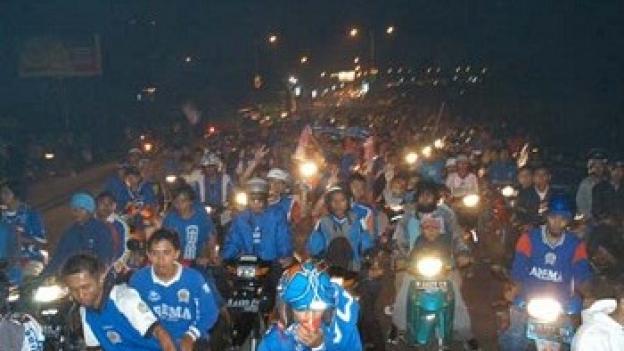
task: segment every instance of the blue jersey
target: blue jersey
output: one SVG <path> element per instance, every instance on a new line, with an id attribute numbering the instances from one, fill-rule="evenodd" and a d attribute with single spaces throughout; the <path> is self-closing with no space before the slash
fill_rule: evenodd
<path id="1" fill-rule="evenodd" d="M 571 303 L 575 297 L 572 287 L 588 280 L 592 275 L 591 269 L 587 257 L 586 245 L 573 234 L 569 232 L 564 233 L 559 241 L 553 245 L 546 240 L 545 226 L 533 230 L 529 233 L 522 235 L 517 243 L 515 256 L 512 268 L 512 278 L 523 286 L 519 297 L 523 299 L 546 293 L 553 295 L 564 303 Z"/>
<path id="2" fill-rule="evenodd" d="M 166 215 L 163 221 L 163 227 L 167 228 L 176 232 L 179 236 L 182 249 L 182 260 L 194 260 L 201 256 L 203 250 L 214 230 L 214 225 L 211 219 L 201 206 L 194 205 L 193 210 L 194 211 L 191 217 L 187 219 L 181 217 L 177 211 L 173 210 Z"/>
<path id="3" fill-rule="evenodd" d="M 332 215 L 326 215 L 319 220 L 315 228 L 308 238 L 307 247 L 309 253 L 313 256 L 323 256 L 333 240 L 341 237 L 346 238 L 349 242 L 353 251 L 353 269 L 358 270 L 361 263 L 363 254 L 374 246 L 374 240 L 363 220 L 359 219 L 352 211 L 345 218 L 339 219 Z"/>
<path id="4" fill-rule="evenodd" d="M 278 259 L 292 256 L 293 252 L 292 240 L 289 227 L 282 212 L 269 208 L 258 214 L 254 213 L 248 209 L 242 212 L 234 218 L 227 236 L 226 236 L 221 253 L 222 257 L 226 260 L 231 260 L 243 255 L 254 255 L 265 261 L 274 261 Z"/>
<path id="5" fill-rule="evenodd" d="M 119 176 L 118 174 L 114 174 L 107 179 L 104 186 L 104 190 L 112 194 L 117 203 L 117 209 L 122 209 L 126 206 L 122 207 L 118 201 L 125 196 L 124 193 L 127 192 L 127 188 L 123 180 Z"/>
<path id="6" fill-rule="evenodd" d="M 139 292 L 142 299 L 147 303 L 158 318 L 160 323 L 170 334 L 173 339 L 178 345 L 186 334 L 190 335 L 194 340 L 207 336 L 208 331 L 215 323 L 219 313 L 213 293 L 201 274 L 193 269 L 180 266 L 176 275 L 170 282 L 163 282 L 155 274 L 152 267 L 146 267 L 136 272 L 130 280 L 130 285 Z"/>
<path id="7" fill-rule="evenodd" d="M 359 306 L 356 300 L 340 287 L 338 295 L 335 314 L 331 321 L 322 325 L 323 330 L 324 340 L 322 350 L 331 351 L 362 351 L 362 345 L 357 325 L 359 313 Z M 259 345 L 258 351 L 310 351 L 311 349 L 297 341 L 296 334 L 297 323 L 295 323 L 286 328 L 274 324 L 268 331 Z"/>
<path id="8" fill-rule="evenodd" d="M 361 202 L 354 201 L 351 206 L 351 209 L 355 214 L 359 220 L 362 220 L 365 225 L 369 230 L 374 237 L 379 234 L 376 217 L 376 212 L 373 208 L 366 204 Z"/>
<path id="9" fill-rule="evenodd" d="M 146 303 L 141 298 L 138 292 L 124 284 L 112 286 L 110 291 L 105 290 L 101 304 L 97 309 L 81 307 L 80 311 L 82 322 L 84 338 L 87 347 L 100 347 L 104 350 L 109 351 L 161 350 L 159 343 L 151 334 L 152 328 L 158 323 L 158 319 L 152 312 Z"/>
<path id="10" fill-rule="evenodd" d="M 126 209 L 129 204 L 133 204 L 137 206 L 142 207 L 147 205 L 152 206 L 157 206 L 157 199 L 153 188 L 153 184 L 148 182 L 141 182 L 136 191 L 130 189 L 124 185 L 123 191 L 119 191 L 116 198 L 117 208 L 122 211 Z"/>
<path id="11" fill-rule="evenodd" d="M 47 241 L 45 228 L 40 214 L 25 204 L 21 204 L 16 211 L 10 211 L 6 210 L 2 212 L 1 221 L 12 226 L 16 232 L 40 243 L 46 245 Z M 43 257 L 37 248 L 33 245 L 23 245 L 21 249 L 21 256 L 29 259 L 43 261 Z"/>
<path id="12" fill-rule="evenodd" d="M 283 195 L 277 202 L 268 206 L 272 209 L 275 209 L 283 213 L 288 223 L 297 223 L 301 218 L 301 208 L 298 202 L 293 195 Z"/>
<path id="13" fill-rule="evenodd" d="M 203 202 L 211 206 L 220 207 L 225 206 L 229 197 L 233 190 L 233 185 L 229 176 L 223 173 L 217 174 L 215 181 L 206 176 L 203 177 Z M 198 189 L 200 196 L 202 191 Z"/>

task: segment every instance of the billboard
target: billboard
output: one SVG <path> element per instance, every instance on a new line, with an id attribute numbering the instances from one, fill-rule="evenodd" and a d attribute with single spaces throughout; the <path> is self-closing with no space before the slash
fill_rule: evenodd
<path id="1" fill-rule="evenodd" d="M 84 35 L 82 36 L 61 37 L 55 36 L 42 36 L 30 38 L 21 43 L 19 55 L 19 77 L 78 77 L 97 76 L 102 74 L 101 61 L 100 41 L 98 35 Z"/>

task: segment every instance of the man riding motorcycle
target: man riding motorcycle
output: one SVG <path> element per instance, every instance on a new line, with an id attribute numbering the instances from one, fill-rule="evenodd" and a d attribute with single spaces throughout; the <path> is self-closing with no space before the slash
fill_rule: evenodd
<path id="1" fill-rule="evenodd" d="M 184 184 L 177 189 L 174 196 L 173 207 L 164 218 L 162 226 L 171 230 L 177 233 L 180 239 L 182 250 L 181 262 L 187 266 L 202 258 L 213 258 L 214 251 L 205 252 L 207 248 L 215 248 L 216 242 L 215 227 L 210 216 L 206 212 L 195 200 L 195 194 L 192 188 L 188 185 Z"/>
<path id="2" fill-rule="evenodd" d="M 217 320 L 218 310 L 213 293 L 201 274 L 193 269 L 184 267 L 177 262 L 181 254 L 181 244 L 177 234 L 171 231 L 161 229 L 152 234 L 147 243 L 147 252 L 151 267 L 145 267 L 138 271 L 132 276 L 129 285 L 138 291 L 143 301 L 147 303 L 158 318 L 164 329 L 169 332 L 174 341 L 182 351 L 191 351 L 198 340 L 206 338 L 209 330 Z"/>
<path id="3" fill-rule="evenodd" d="M 86 252 L 94 255 L 108 268 L 117 258 L 116 253 L 114 248 L 113 237 L 107 225 L 93 216 L 96 209 L 95 199 L 86 193 L 75 193 L 70 200 L 70 205 L 74 219 L 74 223 L 65 231 L 58 243 L 55 251 L 49 263 L 45 268 L 41 275 L 46 276 L 56 274 L 68 257 L 80 253 Z"/>
<path id="4" fill-rule="evenodd" d="M 124 191 L 119 192 L 119 196 L 116 200 L 120 211 L 133 212 L 140 210 L 146 207 L 155 208 L 157 207 L 158 203 L 156 196 L 150 183 L 144 181 L 139 170 L 139 169 L 131 167 L 126 169 L 124 177 L 124 182 L 125 186 Z"/>
<path id="5" fill-rule="evenodd" d="M 20 194 L 20 186 L 16 183 L 5 183 L 0 190 L 0 203 L 6 207 L 2 212 L 0 221 L 12 226 L 15 232 L 19 237 L 22 262 L 21 263 L 23 276 L 36 276 L 42 271 L 47 260 L 46 254 L 42 250 L 47 243 L 46 232 L 43 221 L 40 214 L 25 203 L 23 201 L 24 194 Z"/>
<path id="6" fill-rule="evenodd" d="M 337 351 L 359 351 L 363 349 L 357 326 L 359 311 L 358 302 L 341 287 L 335 283 L 331 282 L 328 274 L 322 269 L 310 262 L 296 264 L 285 271 L 278 286 L 278 295 L 277 314 L 279 319 L 270 329 L 261 341 L 258 351 L 289 351 L 293 350 L 310 351 L 318 350 Z"/>
<path id="7" fill-rule="evenodd" d="M 202 158 L 201 165 L 203 168 L 203 175 L 199 182 L 199 196 L 202 203 L 209 205 L 215 208 L 226 208 L 229 200 L 233 190 L 233 182 L 229 175 L 224 171 L 220 171 L 219 169 L 222 165 L 221 161 L 215 154 L 209 153 Z"/>
<path id="8" fill-rule="evenodd" d="M 87 348 L 127 351 L 134 350 L 154 350 L 175 351 L 176 347 L 170 335 L 160 323 L 149 307 L 141 298 L 138 292 L 124 284 L 114 285 L 106 276 L 106 270 L 102 263 L 95 257 L 85 254 L 80 254 L 70 257 L 61 269 L 60 276 L 75 301 L 81 305 L 80 311 L 84 340 Z"/>
<path id="9" fill-rule="evenodd" d="M 120 258 L 127 252 L 126 244 L 130 237 L 130 231 L 129 227 L 121 217 L 116 214 L 116 204 L 114 196 L 108 192 L 101 192 L 96 198 L 96 218 L 105 223 L 107 223 L 112 226 L 113 241 L 116 257 Z"/>
<path id="10" fill-rule="evenodd" d="M 478 194 L 478 180 L 476 175 L 470 171 L 470 163 L 468 157 L 465 155 L 460 155 L 456 157 L 457 172 L 449 174 L 446 180 L 446 184 L 450 191 L 451 195 L 454 199 L 460 199 L 467 195 Z"/>
<path id="11" fill-rule="evenodd" d="M 518 195 L 515 208 L 515 220 L 517 224 L 528 228 L 531 226 L 537 226 L 543 223 L 543 216 L 547 210 L 549 201 L 551 194 L 550 184 L 551 178 L 550 172 L 547 167 L 542 165 L 537 167 L 533 172 L 533 186 L 525 189 L 521 189 Z"/>
<path id="12" fill-rule="evenodd" d="M 566 310 L 576 314 L 580 313 L 581 305 L 581 295 L 587 298 L 589 285 L 592 275 L 591 268 L 587 259 L 586 245 L 572 233 L 566 230 L 567 226 L 573 215 L 567 200 L 563 195 L 553 195 L 549 203 L 546 224 L 522 235 L 516 244 L 516 252 L 511 272 L 513 287 L 506 297 L 515 304 L 510 309 L 510 327 L 499 336 L 499 344 L 502 350 L 525 350 L 529 343 L 526 337 L 526 316 L 520 306 L 529 298 L 546 294 L 557 299 Z"/>

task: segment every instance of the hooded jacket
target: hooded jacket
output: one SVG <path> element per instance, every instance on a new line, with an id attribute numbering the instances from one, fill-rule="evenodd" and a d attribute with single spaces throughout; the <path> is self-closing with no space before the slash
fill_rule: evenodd
<path id="1" fill-rule="evenodd" d="M 612 299 L 605 299 L 594 302 L 589 309 L 582 311 L 582 324 L 578 330 L 572 342 L 572 351 L 584 351 L 588 350 L 595 351 L 609 351 L 624 350 L 624 327 L 613 319 L 609 314 L 615 311 L 617 307 L 617 301 Z"/>

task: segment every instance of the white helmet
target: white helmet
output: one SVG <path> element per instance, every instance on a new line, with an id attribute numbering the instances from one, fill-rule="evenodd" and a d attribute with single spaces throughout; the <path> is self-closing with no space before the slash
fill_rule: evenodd
<path id="1" fill-rule="evenodd" d="M 245 187 L 248 193 L 253 194 L 268 194 L 269 190 L 269 186 L 266 180 L 256 177 L 252 178 L 248 181 L 247 182 Z"/>
<path id="2" fill-rule="evenodd" d="M 208 153 L 203 156 L 201 160 L 201 165 L 205 167 L 210 166 L 215 166 L 219 167 L 221 165 L 221 161 L 218 156 L 212 153 Z"/>
<path id="3" fill-rule="evenodd" d="M 290 176 L 288 172 L 279 168 L 273 168 L 271 169 L 270 169 L 266 177 L 270 180 L 280 180 L 285 182 L 288 183 L 290 179 Z"/>

